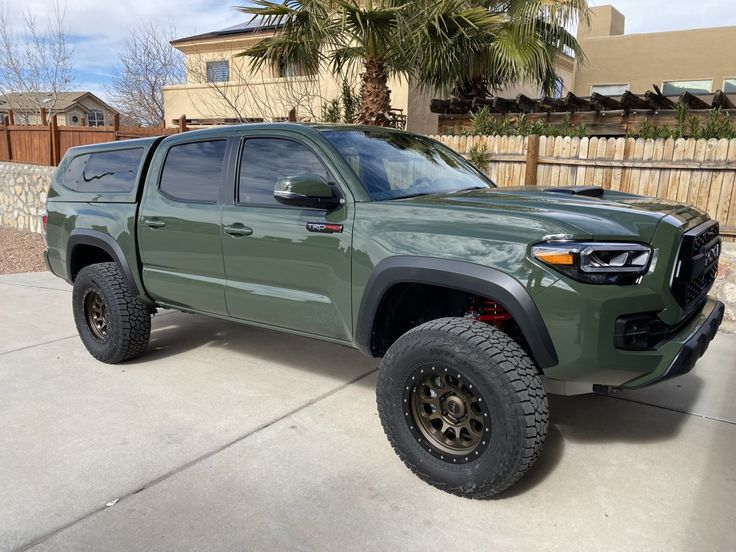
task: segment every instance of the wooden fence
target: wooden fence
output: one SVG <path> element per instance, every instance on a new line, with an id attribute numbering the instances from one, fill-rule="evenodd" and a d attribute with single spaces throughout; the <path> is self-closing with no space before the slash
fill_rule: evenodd
<path id="1" fill-rule="evenodd" d="M 180 118 L 178 128 L 169 129 L 157 128 L 128 128 L 120 127 L 118 115 L 116 115 L 112 126 L 89 127 L 85 126 L 58 126 L 56 115 L 51 116 L 48 125 L 15 125 L 11 114 L 7 125 L 0 125 L 0 161 L 10 161 L 14 162 L 56 166 L 70 147 L 128 139 L 171 134 L 187 131 L 186 116 Z"/>
<path id="2" fill-rule="evenodd" d="M 705 140 L 681 139 L 587 138 L 528 136 L 454 136 L 444 135 L 432 137 L 468 157 L 472 150 L 485 155 L 486 163 L 484 170 L 499 186 L 529 185 L 554 186 L 594 185 L 609 189 L 686 203 L 704 210 L 721 223 L 721 234 L 736 238 L 736 139 Z"/>

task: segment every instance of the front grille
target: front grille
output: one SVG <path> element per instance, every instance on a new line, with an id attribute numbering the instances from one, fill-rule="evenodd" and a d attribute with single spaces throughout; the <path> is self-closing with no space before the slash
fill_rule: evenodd
<path id="1" fill-rule="evenodd" d="M 719 224 L 715 221 L 709 221 L 689 231 L 683 235 L 672 284 L 672 291 L 675 298 L 686 311 L 698 305 L 712 287 L 717 275 L 721 241 L 719 235 Z"/>

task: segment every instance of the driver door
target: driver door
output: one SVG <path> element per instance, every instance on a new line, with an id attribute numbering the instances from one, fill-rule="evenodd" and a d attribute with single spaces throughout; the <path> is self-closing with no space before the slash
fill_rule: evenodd
<path id="1" fill-rule="evenodd" d="M 224 207 L 222 217 L 223 231 L 221 236 L 226 278 L 226 304 L 230 316 L 251 322 L 344 342 L 350 342 L 352 332 L 351 299 L 351 250 L 353 207 L 345 188 L 340 187 L 346 203 L 334 211 L 286 206 L 277 202 L 273 195 L 275 184 L 283 177 L 312 173 L 321 175 L 329 182 L 335 182 L 334 171 L 323 162 L 315 145 L 278 135 L 246 137 L 242 140 L 235 178 L 233 201 Z"/>

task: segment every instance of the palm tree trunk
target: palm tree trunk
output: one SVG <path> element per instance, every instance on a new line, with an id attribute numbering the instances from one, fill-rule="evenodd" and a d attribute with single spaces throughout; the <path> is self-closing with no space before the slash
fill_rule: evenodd
<path id="1" fill-rule="evenodd" d="M 389 112 L 391 105 L 391 92 L 387 85 L 388 76 L 383 60 L 373 58 L 365 59 L 364 71 L 361 75 L 361 86 L 360 90 L 361 100 L 361 110 L 357 120 L 359 124 L 389 127 L 391 123 Z"/>

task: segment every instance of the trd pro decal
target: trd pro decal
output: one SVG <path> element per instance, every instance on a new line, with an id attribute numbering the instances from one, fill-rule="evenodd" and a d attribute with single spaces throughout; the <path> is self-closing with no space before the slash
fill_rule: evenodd
<path id="1" fill-rule="evenodd" d="M 306 228 L 309 232 L 324 233 L 342 233 L 343 229 L 343 225 L 341 224 L 324 223 L 318 222 L 306 222 Z"/>

